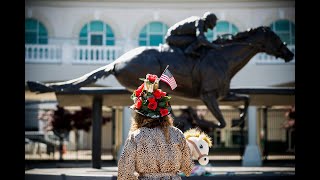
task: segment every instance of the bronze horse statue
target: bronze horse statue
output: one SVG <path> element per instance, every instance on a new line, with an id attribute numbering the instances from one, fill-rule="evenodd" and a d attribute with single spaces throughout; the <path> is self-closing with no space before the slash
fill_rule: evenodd
<path id="1" fill-rule="evenodd" d="M 230 86 L 230 82 L 234 75 L 246 65 L 255 54 L 262 52 L 284 59 L 287 62 L 292 60 L 294 55 L 273 31 L 268 27 L 260 27 L 243 32 L 240 32 L 230 39 L 219 39 L 213 42 L 221 47 L 220 49 L 209 49 L 204 47 L 200 49 L 201 53 L 201 57 L 197 58 L 189 56 L 185 56 L 179 48 L 165 46 L 164 48 L 154 47 L 139 47 L 129 51 L 121 56 L 113 62 L 105 66 L 101 67 L 78 78 L 62 82 L 50 83 L 44 84 L 40 82 L 27 82 L 31 91 L 44 92 L 51 92 L 74 91 L 81 87 L 94 82 L 101 78 L 106 77 L 112 73 L 121 85 L 132 91 L 141 84 L 139 78 L 144 77 L 148 73 L 160 75 L 168 65 L 178 85 L 178 87 L 172 91 L 168 86 L 161 82 L 161 88 L 172 95 L 190 99 L 201 99 L 207 107 L 219 122 L 215 127 L 220 128 L 226 127 L 225 121 L 218 104 L 219 100 L 226 101 L 244 101 L 244 113 L 240 114 L 240 119 L 244 120 L 249 102 L 249 96 L 243 95 L 233 94 L 229 92 Z"/>
<path id="2" fill-rule="evenodd" d="M 198 115 L 196 110 L 195 110 L 190 106 L 188 106 L 188 107 L 184 109 L 180 109 L 182 113 L 178 116 L 177 117 L 174 113 L 170 114 L 172 115 L 174 119 L 174 123 L 175 127 L 179 128 L 182 132 L 184 132 L 192 128 L 198 128 L 202 131 L 208 134 L 209 133 L 212 131 L 213 131 L 213 127 L 215 126 L 214 122 L 207 120 L 202 115 Z"/>

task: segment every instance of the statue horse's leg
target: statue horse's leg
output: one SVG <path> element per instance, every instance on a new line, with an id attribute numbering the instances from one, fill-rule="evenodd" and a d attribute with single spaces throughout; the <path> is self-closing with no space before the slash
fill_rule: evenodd
<path id="1" fill-rule="evenodd" d="M 61 82 L 49 83 L 45 84 L 40 82 L 35 82 L 29 81 L 27 82 L 28 86 L 32 92 L 41 92 L 39 93 L 48 92 L 60 92 L 64 91 L 65 92 L 78 89 L 88 84 L 96 82 L 99 78 L 105 77 L 112 73 L 113 71 L 114 64 L 112 63 L 105 66 L 101 67 L 82 76 L 81 77 L 66 81 Z"/>
<path id="2" fill-rule="evenodd" d="M 215 127 L 220 128 L 224 128 L 226 125 L 225 121 L 218 104 L 217 99 L 214 92 L 210 92 L 206 93 L 202 93 L 200 96 L 200 97 L 207 107 L 211 112 L 217 119 L 219 122 L 219 124 L 215 124 Z"/>
<path id="3" fill-rule="evenodd" d="M 195 110 L 192 109 L 194 108 L 188 107 L 188 109 L 192 118 L 193 119 L 195 120 L 198 127 L 200 127 L 200 129 L 211 128 L 217 127 L 216 126 L 216 124 L 212 122 L 210 122 L 204 119 L 200 119 Z"/>
<path id="4" fill-rule="evenodd" d="M 247 114 L 247 110 L 249 105 L 249 100 L 250 100 L 248 95 L 232 93 L 230 92 L 220 101 L 244 101 L 244 107 L 242 110 L 241 108 L 240 119 L 239 123 L 238 123 L 234 125 L 231 126 L 233 127 L 238 125 L 242 125 L 240 124 L 244 123 L 245 118 Z"/>

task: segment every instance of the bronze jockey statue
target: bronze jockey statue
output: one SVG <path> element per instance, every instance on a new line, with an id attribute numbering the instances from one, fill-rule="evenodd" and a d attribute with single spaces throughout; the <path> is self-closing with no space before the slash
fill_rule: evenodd
<path id="1" fill-rule="evenodd" d="M 178 47 L 185 51 L 183 52 L 188 55 L 193 55 L 198 57 L 201 55 L 195 51 L 202 46 L 209 47 L 209 48 L 218 49 L 219 46 L 209 42 L 206 38 L 204 34 L 209 28 L 213 29 L 216 25 L 217 18 L 215 14 L 207 12 L 202 17 L 192 16 L 188 18 L 177 23 L 168 29 L 166 37 L 166 41 L 168 45 Z"/>

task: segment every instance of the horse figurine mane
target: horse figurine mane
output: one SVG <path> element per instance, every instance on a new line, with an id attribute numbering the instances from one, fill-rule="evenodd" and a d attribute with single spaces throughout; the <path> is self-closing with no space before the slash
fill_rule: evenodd
<path id="1" fill-rule="evenodd" d="M 209 136 L 205 133 L 200 131 L 200 130 L 193 128 L 194 129 L 190 129 L 185 132 L 184 133 L 185 138 L 189 147 L 193 158 L 197 159 L 199 163 L 199 164 L 204 165 L 208 164 L 209 160 L 208 156 L 209 150 L 209 148 L 212 147 L 212 142 L 210 136 Z"/>
<path id="2" fill-rule="evenodd" d="M 198 138 L 200 137 L 205 141 L 207 142 L 209 147 L 212 147 L 212 141 L 210 135 L 209 137 L 206 133 L 199 131 L 201 130 L 194 129 L 191 129 L 187 130 L 184 134 L 185 138 L 188 139 L 191 137 L 198 137 Z"/>

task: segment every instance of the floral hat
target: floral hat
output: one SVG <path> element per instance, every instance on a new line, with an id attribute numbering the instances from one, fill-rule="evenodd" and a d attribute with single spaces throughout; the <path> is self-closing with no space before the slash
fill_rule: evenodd
<path id="1" fill-rule="evenodd" d="M 144 116 L 151 118 L 157 118 L 166 116 L 170 114 L 172 109 L 171 108 L 170 101 L 171 97 L 165 92 L 160 89 L 159 88 L 159 83 L 160 79 L 155 75 L 151 74 L 147 74 L 145 79 L 141 78 L 139 79 L 145 81 L 132 93 L 131 98 L 134 102 L 134 103 L 130 108 L 134 110 L 138 113 Z"/>

